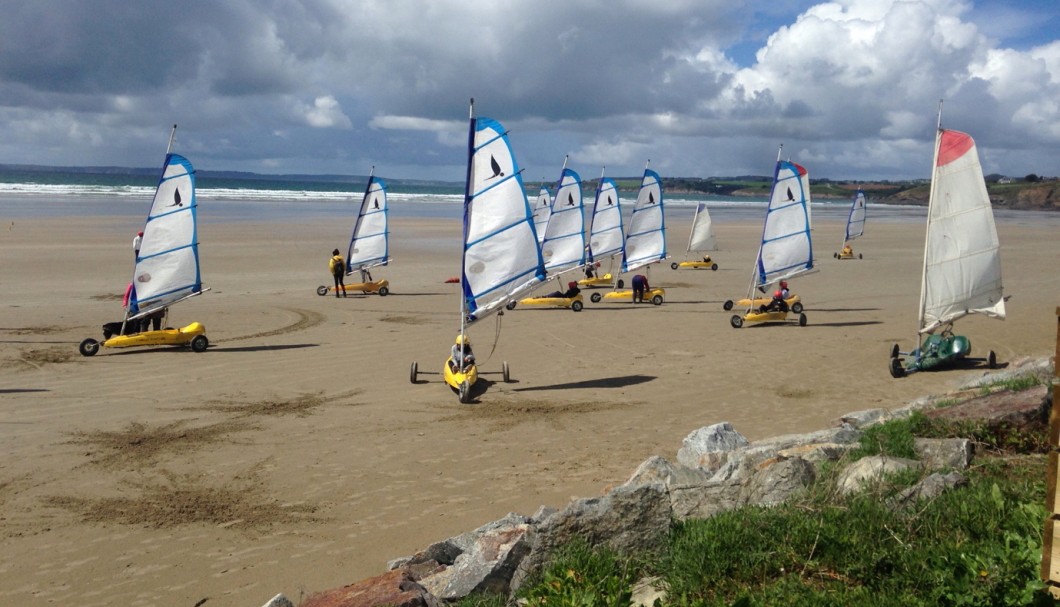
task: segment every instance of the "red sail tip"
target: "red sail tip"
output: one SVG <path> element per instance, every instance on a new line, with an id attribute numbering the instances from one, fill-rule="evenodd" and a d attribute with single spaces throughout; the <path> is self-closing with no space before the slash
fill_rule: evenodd
<path id="1" fill-rule="evenodd" d="M 944 130 L 941 135 L 938 154 L 937 166 L 944 166 L 963 156 L 966 153 L 974 146 L 974 141 L 970 135 L 961 132 L 949 130 Z"/>

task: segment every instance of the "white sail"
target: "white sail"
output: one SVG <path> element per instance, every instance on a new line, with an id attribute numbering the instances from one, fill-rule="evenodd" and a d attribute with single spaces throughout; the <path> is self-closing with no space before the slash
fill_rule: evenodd
<path id="1" fill-rule="evenodd" d="M 547 271 L 554 273 L 575 268 L 585 263 L 585 243 L 583 205 L 580 176 L 573 170 L 564 167 L 553 202 L 551 213 L 541 246 L 542 257 Z"/>
<path id="2" fill-rule="evenodd" d="M 642 179 L 642 183 L 630 222 L 626 237 L 622 272 L 629 272 L 666 258 L 665 224 L 661 178 L 656 172 L 646 168 Z"/>
<path id="3" fill-rule="evenodd" d="M 472 117 L 470 121 L 468 177 L 465 191 L 462 284 L 464 321 L 471 322 L 480 319 L 531 289 L 545 278 L 545 272 L 534 226 L 533 216 L 524 188 L 521 173 L 502 125 L 493 119 Z"/>
<path id="4" fill-rule="evenodd" d="M 547 186 L 542 185 L 537 198 L 534 203 L 533 214 L 535 229 L 539 243 L 544 239 L 546 228 L 550 218 L 552 206 L 552 199 L 551 194 Z"/>
<path id="5" fill-rule="evenodd" d="M 859 189 L 854 197 L 851 208 L 849 213 L 844 242 L 848 242 L 857 238 L 864 234 L 864 230 L 866 215 L 866 198 L 863 191 Z"/>
<path id="6" fill-rule="evenodd" d="M 772 192 L 764 226 L 757 267 L 757 285 L 764 285 L 811 271 L 814 263 L 813 258 L 809 204 L 808 177 L 805 168 L 793 162 L 781 160 L 777 162 Z"/>
<path id="7" fill-rule="evenodd" d="M 1005 314 L 998 238 L 993 215 L 975 143 L 969 135 L 956 131 L 940 129 L 936 142 L 936 149 L 928 211 L 920 317 L 920 333 L 928 333 L 967 314 L 976 313 L 1003 319 Z"/>
<path id="8" fill-rule="evenodd" d="M 347 273 L 388 264 L 388 245 L 387 200 L 385 183 L 372 175 L 369 179 L 352 234 L 347 256 Z"/>
<path id="9" fill-rule="evenodd" d="M 196 223 L 197 205 L 194 168 L 185 157 L 175 154 L 168 154 L 144 229 L 144 234 L 134 270 L 132 291 L 127 312 L 128 318 L 136 318 L 202 292 L 202 286 L 198 255 L 198 243 Z"/>
<path id="10" fill-rule="evenodd" d="M 687 251 L 694 252 L 712 251 L 717 250 L 716 238 L 713 229 L 710 215 L 706 203 L 701 202 L 697 204 L 697 208 L 693 219 Z"/>
<path id="11" fill-rule="evenodd" d="M 623 219 L 621 213 L 621 206 L 616 183 L 612 179 L 601 177 L 597 190 L 590 224 L 589 255 L 591 260 L 598 261 L 622 252 L 624 243 Z"/>

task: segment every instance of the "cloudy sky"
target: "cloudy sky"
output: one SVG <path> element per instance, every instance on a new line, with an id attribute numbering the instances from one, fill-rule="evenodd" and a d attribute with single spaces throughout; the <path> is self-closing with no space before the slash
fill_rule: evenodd
<path id="1" fill-rule="evenodd" d="M 943 125 L 974 135 L 987 173 L 1060 175 L 1060 3 L 1056 0 L 841 0 L 825 3 L 797 0 L 388 0 L 6 0 L 0 28 L 0 164 L 156 166 L 162 160 L 170 124 L 179 123 L 175 150 L 189 156 L 199 169 L 287 173 L 366 174 L 373 164 L 381 177 L 463 180 L 469 97 L 476 97 L 476 113 L 504 122 L 527 180 L 557 179 L 565 155 L 583 176 L 640 174 L 646 160 L 665 177 L 771 173 L 778 144 L 814 176 L 838 179 L 903 179 L 929 176 L 938 100 L 945 98 Z"/>

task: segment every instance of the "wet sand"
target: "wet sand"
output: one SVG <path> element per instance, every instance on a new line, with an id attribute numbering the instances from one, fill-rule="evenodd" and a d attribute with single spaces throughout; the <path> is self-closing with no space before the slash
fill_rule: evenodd
<path id="1" fill-rule="evenodd" d="M 573 497 L 594 496 L 621 482 L 651 454 L 672 458 L 690 430 L 726 420 L 751 439 L 824 428 L 843 412 L 900 405 L 923 394 L 945 391 L 976 371 L 925 373 L 894 381 L 886 370 L 890 344 L 910 345 L 915 334 L 923 233 L 922 222 L 876 220 L 854 247 L 862 261 L 832 260 L 844 227 L 837 221 L 816 221 L 819 272 L 791 282 L 805 302 L 809 325 L 731 327 L 721 302 L 745 295 L 761 226 L 756 220 L 719 223 L 718 272 L 652 269 L 649 280 L 668 289 L 663 306 L 587 303 L 585 311 L 517 309 L 504 315 L 495 352 L 491 352 L 498 321 L 490 317 L 471 328 L 485 388 L 472 405 L 462 405 L 441 379 L 440 368 L 459 325 L 458 286 L 443 281 L 458 274 L 459 221 L 399 218 L 391 223 L 393 264 L 373 273 L 391 281 L 391 296 L 317 297 L 331 249 L 344 247 L 348 223 L 315 218 L 293 226 L 274 223 L 205 223 L 200 225 L 205 295 L 173 307 L 169 325 L 203 322 L 212 346 L 202 355 L 181 349 L 105 349 L 92 359 L 79 356 L 76 343 L 121 316 L 120 297 L 132 266 L 131 226 L 111 218 L 20 219 L 0 224 L 0 542 L 0 599 L 12 604 L 149 605 L 260 605 L 279 591 L 293 599 L 383 572 L 386 561 L 514 511 L 530 514 L 541 505 L 562 507 Z M 1060 301 L 1058 219 L 999 222 L 1009 317 L 1005 322 L 973 317 L 959 323 L 978 356 L 993 348 L 1002 362 L 1055 351 L 1055 307 Z M 668 220 L 671 249 L 679 261 L 688 233 L 688 220 Z M 420 383 L 409 383 L 409 365 L 419 361 Z M 513 382 L 501 382 L 501 361 L 510 363 Z"/>

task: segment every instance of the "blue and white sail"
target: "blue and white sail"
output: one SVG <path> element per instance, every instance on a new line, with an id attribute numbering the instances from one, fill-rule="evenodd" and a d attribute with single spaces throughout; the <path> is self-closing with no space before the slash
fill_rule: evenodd
<path id="1" fill-rule="evenodd" d="M 545 270 L 534 225 L 533 214 L 525 192 L 521 172 L 517 164 L 506 132 L 500 123 L 492 119 L 472 116 L 470 120 L 468 154 L 468 165 L 464 205 L 462 283 L 462 322 L 470 323 L 498 310 L 508 302 L 531 290 L 545 278 Z"/>
<path id="2" fill-rule="evenodd" d="M 347 274 L 387 264 L 389 260 L 388 245 L 388 214 L 386 188 L 385 182 L 377 178 L 372 174 L 369 178 L 352 233 L 347 255 Z"/>
<path id="3" fill-rule="evenodd" d="M 565 167 L 562 172 L 553 202 L 550 216 L 541 245 L 541 249 L 546 271 L 554 274 L 582 266 L 585 262 L 584 209 L 580 176 L 574 171 Z"/>
<path id="4" fill-rule="evenodd" d="M 589 259 L 598 262 L 606 258 L 622 253 L 625 241 L 620 200 L 616 183 L 611 178 L 604 178 L 602 174 L 596 192 L 593 213 L 590 221 L 589 240 Z"/>
<path id="5" fill-rule="evenodd" d="M 630 221 L 626 236 L 622 272 L 629 272 L 666 258 L 665 221 L 663 206 L 663 196 L 661 178 L 654 170 L 646 169 Z"/>
<path id="6" fill-rule="evenodd" d="M 181 155 L 171 153 L 166 156 L 161 177 L 147 219 L 140 249 L 136 261 L 127 313 L 127 319 L 137 318 L 192 296 L 203 292 L 198 251 L 197 218 L 197 200 L 195 190 L 195 171 L 191 163 Z"/>
<path id="7" fill-rule="evenodd" d="M 546 185 L 542 185 L 537 198 L 534 203 L 533 213 L 535 228 L 539 243 L 543 240 L 546 228 L 550 218 L 552 207 L 552 200 L 551 193 Z"/>
<path id="8" fill-rule="evenodd" d="M 856 193 L 848 216 L 848 220 L 845 233 L 844 244 L 863 235 L 866 217 L 866 198 L 864 192 L 859 189 Z"/>
<path id="9" fill-rule="evenodd" d="M 776 167 L 773 186 L 764 225 L 761 244 L 757 261 L 756 286 L 765 285 L 811 271 L 814 267 L 809 206 L 808 174 L 805 168 L 791 161 L 778 160 Z"/>

